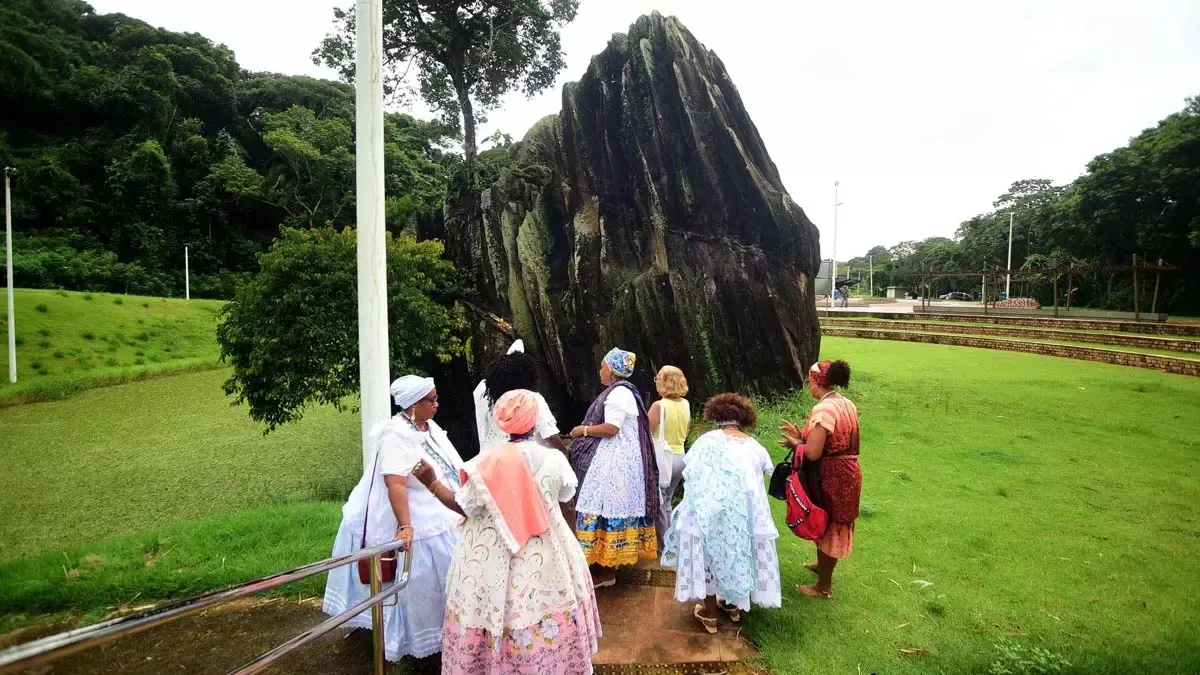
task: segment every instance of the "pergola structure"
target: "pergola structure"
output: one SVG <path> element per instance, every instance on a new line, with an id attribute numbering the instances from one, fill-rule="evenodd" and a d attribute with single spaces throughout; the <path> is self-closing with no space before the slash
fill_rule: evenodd
<path id="1" fill-rule="evenodd" d="M 1148 263 L 1134 255 L 1130 265 L 1069 266 L 1010 270 L 997 268 L 971 272 L 936 272 L 924 271 L 904 273 L 904 276 L 926 279 L 940 277 L 961 277 L 982 278 L 983 287 L 984 313 L 988 312 L 989 306 L 995 306 L 988 293 L 989 280 L 994 281 L 998 289 L 1000 278 L 1013 277 L 1049 276 L 1052 280 L 1054 303 L 1053 308 L 1055 317 L 1059 317 L 1059 279 L 1066 274 L 1068 286 L 1066 309 L 1070 310 L 1070 302 L 1074 287 L 1075 275 L 1131 272 L 1133 281 L 1135 320 L 1140 321 L 1142 310 L 1140 303 L 1141 288 L 1139 284 L 1146 273 L 1154 273 L 1155 281 L 1150 313 L 1156 313 L 1162 273 L 1178 271 L 1177 267 L 1160 261 L 1156 264 Z M 926 309 L 929 301 L 928 293 L 922 293 L 922 309 Z"/>

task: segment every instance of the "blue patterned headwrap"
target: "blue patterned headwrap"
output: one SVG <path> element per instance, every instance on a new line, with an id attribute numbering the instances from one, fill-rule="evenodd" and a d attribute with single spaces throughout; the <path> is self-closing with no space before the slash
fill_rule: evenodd
<path id="1" fill-rule="evenodd" d="M 618 348 L 613 348 L 604 358 L 604 362 L 609 366 L 616 375 L 622 378 L 629 378 L 634 373 L 636 357 L 634 353 L 625 351 Z"/>

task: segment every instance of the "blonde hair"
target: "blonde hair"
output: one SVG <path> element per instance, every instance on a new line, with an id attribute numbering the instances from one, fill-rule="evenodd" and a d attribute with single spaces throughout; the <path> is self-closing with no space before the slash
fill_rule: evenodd
<path id="1" fill-rule="evenodd" d="M 658 375 L 660 379 L 656 383 L 656 387 L 659 394 L 664 397 L 672 399 L 683 398 L 689 392 L 687 380 L 682 370 L 674 366 L 668 365 L 662 367 L 659 371 Z"/>

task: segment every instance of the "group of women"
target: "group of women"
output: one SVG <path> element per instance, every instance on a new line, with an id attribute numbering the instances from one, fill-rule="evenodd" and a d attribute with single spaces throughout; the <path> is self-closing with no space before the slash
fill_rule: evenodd
<path id="1" fill-rule="evenodd" d="M 663 367 L 654 380 L 661 398 L 648 408 L 629 379 L 635 368 L 636 355 L 619 349 L 610 350 L 599 367 L 603 389 L 579 425 L 571 429 L 569 450 L 545 399 L 536 392 L 537 366 L 518 341 L 508 353 L 491 364 L 475 393 L 480 455 L 465 463 L 434 418 L 439 398 L 433 379 L 409 375 L 392 382 L 393 417 L 372 430 L 366 471 L 346 503 L 333 551 L 336 556 L 396 539 L 406 542 L 411 558 L 410 582 L 384 610 L 384 656 L 393 662 L 408 654 L 420 659 L 441 652 L 443 673 L 588 673 L 602 633 L 594 589 L 616 584 L 616 568 L 656 559 L 676 568 L 676 600 L 695 603 L 693 614 L 702 629 L 716 633 L 722 613 L 736 623 L 752 605 L 779 607 L 781 590 L 775 528 L 762 478 L 774 468 L 766 449 L 747 433 L 757 422 L 752 402 L 735 394 L 721 394 L 705 403 L 703 417 L 715 427 L 684 450 L 692 419 L 685 376 L 677 367 Z M 833 387 L 848 384 L 849 368 L 842 362 L 814 366 L 810 379 L 820 382 L 820 402 L 805 427 L 784 424 L 782 445 L 805 447 L 801 457 L 824 465 L 842 455 L 829 473 L 853 481 L 858 447 L 856 410 Z M 797 589 L 810 597 L 829 598 L 833 564 L 850 552 L 854 518 L 830 528 L 827 541 L 818 541 L 818 583 Z M 335 615 L 364 600 L 370 592 L 354 566 L 342 566 L 329 574 L 323 610 Z M 370 628 L 370 614 L 364 613 L 349 621 L 351 626 Z M 844 516 L 852 493 L 856 515 L 857 491 L 841 490 Z M 682 482 L 685 494 L 672 509 Z"/>

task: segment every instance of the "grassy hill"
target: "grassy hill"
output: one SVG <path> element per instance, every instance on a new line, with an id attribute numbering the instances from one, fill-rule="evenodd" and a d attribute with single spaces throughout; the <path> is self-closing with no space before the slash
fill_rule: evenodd
<path id="1" fill-rule="evenodd" d="M 95 386 L 135 380 L 155 374 L 206 369 L 218 366 L 219 353 L 214 334 L 222 301 L 169 299 L 136 296 L 44 290 L 16 289 L 15 304 L 17 336 L 18 384 L 7 382 L 7 309 L 0 324 L 3 347 L 0 358 L 0 405 L 55 399 Z"/>

